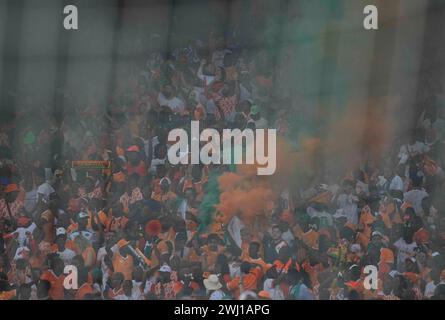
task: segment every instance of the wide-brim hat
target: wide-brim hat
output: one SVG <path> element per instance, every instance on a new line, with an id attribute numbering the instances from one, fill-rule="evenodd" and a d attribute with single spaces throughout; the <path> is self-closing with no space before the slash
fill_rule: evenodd
<path id="1" fill-rule="evenodd" d="M 213 274 L 212 274 L 208 276 L 208 278 L 203 280 L 205 288 L 208 290 L 217 290 L 221 288 L 222 286 L 217 275 Z"/>

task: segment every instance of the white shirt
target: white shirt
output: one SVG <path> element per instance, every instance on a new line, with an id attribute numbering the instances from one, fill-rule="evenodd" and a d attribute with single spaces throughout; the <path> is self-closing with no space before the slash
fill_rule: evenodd
<path id="1" fill-rule="evenodd" d="M 273 286 L 273 283 L 274 279 L 266 279 L 264 282 L 263 286 L 263 290 L 267 291 L 269 293 L 272 300 L 283 300 L 285 299 L 284 294 L 280 288 L 279 286 Z"/>
<path id="2" fill-rule="evenodd" d="M 405 164 L 410 156 L 426 153 L 429 151 L 429 148 L 425 143 L 417 141 L 415 143 L 410 145 L 409 144 L 401 146 L 400 151 L 398 156 L 400 159 L 399 164 Z"/>
<path id="3" fill-rule="evenodd" d="M 342 209 L 347 218 L 347 222 L 357 225 L 358 223 L 358 217 L 357 206 L 358 198 L 355 196 L 351 194 L 350 195 L 346 194 L 341 194 L 338 196 L 337 203 L 340 209 Z"/>
<path id="4" fill-rule="evenodd" d="M 28 233 L 32 234 L 36 227 L 36 225 L 33 221 L 33 223 L 27 227 L 21 227 L 17 228 L 14 232 L 14 234 L 18 234 L 18 236 L 17 240 L 19 244 L 19 246 L 24 246 L 27 238 L 26 235 L 26 233 Z"/>
<path id="5" fill-rule="evenodd" d="M 390 183 L 389 190 L 393 190 L 402 191 L 404 190 L 404 183 L 401 177 L 397 175 L 395 175 L 391 181 Z"/>
<path id="6" fill-rule="evenodd" d="M 173 113 L 181 113 L 185 111 L 185 106 L 184 102 L 180 99 L 176 97 L 170 98 L 172 99 L 167 99 L 163 94 L 161 91 L 158 96 L 158 102 L 160 106 L 167 106 L 171 109 Z"/>
<path id="7" fill-rule="evenodd" d="M 138 282 L 134 280 L 132 280 L 133 287 L 132 290 L 132 299 L 135 300 L 142 300 L 143 298 L 143 293 L 141 290 L 142 282 Z"/>
<path id="8" fill-rule="evenodd" d="M 44 183 L 40 185 L 37 189 L 37 193 L 41 195 L 47 200 L 49 199 L 50 194 L 54 193 L 55 191 L 55 190 L 48 182 L 44 182 Z"/>
<path id="9" fill-rule="evenodd" d="M 397 249 L 397 270 L 400 272 L 405 272 L 405 260 L 410 257 L 411 257 L 414 252 L 415 248 L 417 248 L 417 245 L 415 241 L 411 242 L 413 243 L 407 244 L 406 241 L 402 238 L 401 238 L 395 242 L 394 245 Z"/>
<path id="10" fill-rule="evenodd" d="M 35 208 L 38 199 L 37 190 L 32 190 L 28 192 L 26 192 L 24 202 L 24 206 L 27 212 L 32 212 Z"/>
<path id="11" fill-rule="evenodd" d="M 434 281 L 430 281 L 432 282 L 427 283 L 425 287 L 424 296 L 426 298 L 430 298 L 434 295 L 436 287 L 436 284 L 435 286 Z"/>
<path id="12" fill-rule="evenodd" d="M 209 298 L 209 300 L 222 300 L 224 296 L 223 292 L 221 290 L 217 290 L 213 292 L 212 293 Z"/>
<path id="13" fill-rule="evenodd" d="M 425 197 L 429 196 L 428 195 L 427 191 L 414 189 L 404 194 L 404 200 L 407 201 L 412 204 L 413 208 L 415 211 L 416 215 L 421 216 L 424 214 L 422 206 L 422 201 Z"/>
<path id="14" fill-rule="evenodd" d="M 61 259 L 62 259 L 65 264 L 65 265 L 69 265 L 76 254 L 73 250 L 66 248 L 64 249 L 66 250 L 62 251 L 63 252 L 57 251 L 57 253 Z"/>

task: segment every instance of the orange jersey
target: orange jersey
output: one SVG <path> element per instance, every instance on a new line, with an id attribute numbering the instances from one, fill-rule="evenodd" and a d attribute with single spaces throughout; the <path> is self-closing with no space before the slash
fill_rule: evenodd
<path id="1" fill-rule="evenodd" d="M 49 296 L 54 300 L 63 300 L 64 298 L 64 287 L 63 282 L 65 278 L 65 277 L 64 273 L 57 277 L 52 271 L 48 270 L 41 275 L 40 279 L 49 281 L 51 285 L 51 287 L 49 291 Z"/>
<path id="2" fill-rule="evenodd" d="M 229 290 L 234 292 L 234 298 L 238 298 L 241 292 L 241 286 L 243 291 L 251 290 L 256 291 L 258 288 L 258 282 L 262 275 L 261 268 L 257 267 L 252 269 L 249 274 L 242 275 L 241 278 L 239 275 L 227 283 L 227 287 Z"/>
<path id="3" fill-rule="evenodd" d="M 112 263 L 113 264 L 114 272 L 119 272 L 123 274 L 126 281 L 127 280 L 131 280 L 132 278 L 132 273 L 134 265 L 133 257 L 129 255 L 125 258 L 121 256 L 119 252 L 115 252 Z"/>

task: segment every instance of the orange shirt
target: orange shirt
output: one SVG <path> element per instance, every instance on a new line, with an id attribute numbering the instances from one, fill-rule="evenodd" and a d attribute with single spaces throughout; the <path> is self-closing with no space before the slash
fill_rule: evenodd
<path id="1" fill-rule="evenodd" d="M 90 284 L 86 283 L 83 284 L 83 285 L 79 287 L 77 291 L 75 296 L 75 300 L 83 300 L 85 296 L 85 295 L 94 293 L 93 292 L 93 288 Z"/>
<path id="2" fill-rule="evenodd" d="M 49 291 L 49 296 L 54 300 L 63 300 L 64 298 L 64 289 L 63 282 L 65 278 L 65 277 L 64 273 L 57 277 L 51 270 L 47 270 L 41 275 L 40 279 L 49 281 L 51 285 L 51 287 Z"/>
<path id="3" fill-rule="evenodd" d="M 16 295 L 16 291 L 15 289 L 13 290 L 8 291 L 0 292 L 0 301 L 3 300 L 9 300 L 15 297 Z"/>
<path id="4" fill-rule="evenodd" d="M 266 272 L 272 265 L 265 262 L 262 258 L 254 259 L 250 257 L 247 257 L 247 258 L 243 260 L 248 262 L 256 264 L 260 266 L 261 266 L 262 270 L 263 273 L 267 273 Z"/>
<path id="5" fill-rule="evenodd" d="M 241 292 L 240 284 L 242 287 L 243 291 L 251 290 L 255 292 L 258 288 L 258 280 L 261 278 L 262 274 L 261 268 L 257 267 L 251 270 L 249 274 L 242 275 L 241 278 L 239 275 L 227 283 L 227 288 L 231 291 L 233 291 L 234 297 L 238 298 Z"/>
<path id="6" fill-rule="evenodd" d="M 125 280 L 131 280 L 132 278 L 132 273 L 134 264 L 133 257 L 129 255 L 125 258 L 121 256 L 119 252 L 116 252 L 113 257 L 113 264 L 114 272 L 121 272 L 124 276 Z"/>
<path id="7" fill-rule="evenodd" d="M 318 232 L 312 229 L 310 229 L 310 230 L 302 234 L 301 238 L 304 243 L 308 246 L 314 249 L 317 249 L 318 251 L 318 242 L 319 236 Z"/>
<path id="8" fill-rule="evenodd" d="M 96 260 L 96 254 L 94 248 L 90 245 L 81 253 L 83 258 L 85 262 L 85 266 L 90 267 L 91 267 L 95 264 Z"/>

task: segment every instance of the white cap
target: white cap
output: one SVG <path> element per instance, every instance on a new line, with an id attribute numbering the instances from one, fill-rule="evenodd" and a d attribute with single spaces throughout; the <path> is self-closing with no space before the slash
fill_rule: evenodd
<path id="1" fill-rule="evenodd" d="M 373 237 L 374 236 L 378 236 L 383 237 L 382 233 L 378 231 L 373 231 L 371 236 Z"/>
<path id="2" fill-rule="evenodd" d="M 159 271 L 161 272 L 165 272 L 170 273 L 171 271 L 170 265 L 169 267 L 167 264 L 163 264 L 160 268 Z"/>
<path id="3" fill-rule="evenodd" d="M 87 218 L 88 217 L 88 213 L 84 212 L 79 212 L 78 214 L 78 218 Z"/>
<path id="4" fill-rule="evenodd" d="M 67 233 L 65 228 L 61 227 L 60 227 L 56 229 L 56 236 L 62 235 L 66 235 L 66 233 Z"/>
<path id="5" fill-rule="evenodd" d="M 361 251 L 361 247 L 360 244 L 352 244 L 350 248 L 350 251 L 354 253 L 358 253 Z"/>

